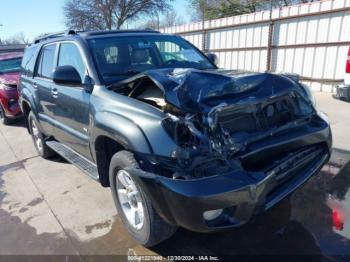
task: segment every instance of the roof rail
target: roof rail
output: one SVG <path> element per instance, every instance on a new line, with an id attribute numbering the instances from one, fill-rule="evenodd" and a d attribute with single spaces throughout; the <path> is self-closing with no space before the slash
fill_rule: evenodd
<path id="1" fill-rule="evenodd" d="M 45 34 L 41 36 L 34 39 L 34 44 L 44 41 L 49 39 L 66 35 L 74 35 L 77 33 L 73 30 L 67 30 L 69 31 L 65 31 L 53 33 Z"/>
<path id="2" fill-rule="evenodd" d="M 91 31 L 87 31 L 83 32 L 84 35 L 91 36 L 101 35 L 114 34 L 131 33 L 161 33 L 158 31 L 156 31 L 152 29 L 120 29 L 116 30 L 105 30 Z"/>

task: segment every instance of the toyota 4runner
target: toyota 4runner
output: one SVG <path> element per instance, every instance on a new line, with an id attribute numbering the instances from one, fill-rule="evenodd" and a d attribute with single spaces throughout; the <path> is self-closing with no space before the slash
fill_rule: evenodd
<path id="1" fill-rule="evenodd" d="M 19 85 L 20 103 L 28 128 L 40 157 L 47 158 L 57 153 L 75 165 L 92 178 L 100 182 L 103 187 L 110 187 L 119 215 L 131 235 L 140 243 L 146 246 L 152 246 L 170 237 L 179 226 L 198 232 L 208 232 L 239 226 L 249 221 L 254 215 L 267 210 L 289 195 L 319 171 L 330 157 L 331 133 L 327 117 L 316 109 L 312 95 L 308 88 L 300 83 L 297 76 L 268 73 L 252 73 L 217 69 L 215 54 L 205 55 L 190 43 L 180 37 L 151 31 L 121 31 L 102 32 L 69 32 L 61 34 L 47 35 L 38 39 L 26 49 L 22 64 L 22 72 Z"/>

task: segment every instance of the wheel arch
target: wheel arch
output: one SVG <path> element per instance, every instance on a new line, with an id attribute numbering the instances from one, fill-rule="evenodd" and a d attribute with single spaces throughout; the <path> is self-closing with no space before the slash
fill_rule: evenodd
<path id="1" fill-rule="evenodd" d="M 31 110 L 31 107 L 29 103 L 25 100 L 24 99 L 21 103 L 21 108 L 23 115 L 27 130 L 28 130 L 28 133 L 30 133 L 30 130 L 28 121 L 28 117 Z"/>
<path id="2" fill-rule="evenodd" d="M 153 151 L 145 135 L 140 128 L 140 127 L 130 120 L 122 116 L 106 112 L 95 114 L 93 126 L 93 132 L 90 139 L 91 143 L 90 146 L 92 155 L 97 165 L 101 185 L 105 187 L 109 187 L 109 169 L 110 161 L 114 154 L 122 150 L 127 150 L 133 152 L 152 153 Z"/>
<path id="3" fill-rule="evenodd" d="M 21 109 L 23 113 L 24 119 L 28 132 L 30 133 L 28 118 L 30 111 L 33 111 L 34 114 L 37 118 L 37 113 L 35 101 L 33 96 L 31 92 L 30 94 L 30 91 L 26 89 L 22 89 L 20 95 L 20 101 L 19 99 Z"/>
<path id="4" fill-rule="evenodd" d="M 101 135 L 96 138 L 94 145 L 95 158 L 98 171 L 99 175 L 99 180 L 102 186 L 104 187 L 108 187 L 110 186 L 109 179 L 109 170 L 110 162 L 114 154 L 122 150 L 125 150 L 125 148 L 121 143 L 110 137 L 105 135 Z"/>

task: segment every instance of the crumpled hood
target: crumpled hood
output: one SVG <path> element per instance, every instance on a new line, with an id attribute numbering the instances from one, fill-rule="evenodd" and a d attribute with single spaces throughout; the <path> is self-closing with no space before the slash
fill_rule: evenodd
<path id="1" fill-rule="evenodd" d="M 4 84 L 13 85 L 18 85 L 20 73 L 18 72 L 12 72 L 10 73 L 0 74 L 0 83 Z"/>
<path id="2" fill-rule="evenodd" d="M 244 99 L 260 99 L 266 97 L 271 97 L 279 93 L 284 92 L 288 89 L 296 89 L 302 92 L 305 92 L 300 85 L 291 79 L 285 76 L 269 73 L 248 73 L 240 71 L 224 70 L 216 70 L 206 71 L 191 69 L 163 69 L 159 70 L 149 70 L 142 74 L 151 78 L 164 92 L 164 97 L 167 102 L 184 111 L 191 112 L 209 112 L 211 108 L 224 102 L 228 104 L 234 103 Z"/>

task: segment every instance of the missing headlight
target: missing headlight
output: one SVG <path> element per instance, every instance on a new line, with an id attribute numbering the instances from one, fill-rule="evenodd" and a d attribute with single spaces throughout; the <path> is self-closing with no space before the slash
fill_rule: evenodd
<path id="1" fill-rule="evenodd" d="M 181 122 L 178 118 L 169 116 L 168 117 L 163 119 L 162 124 L 164 128 L 170 137 L 174 139 L 174 140 L 178 145 L 182 145 L 189 141 L 189 140 L 191 136 L 191 132 L 185 123 Z"/>

